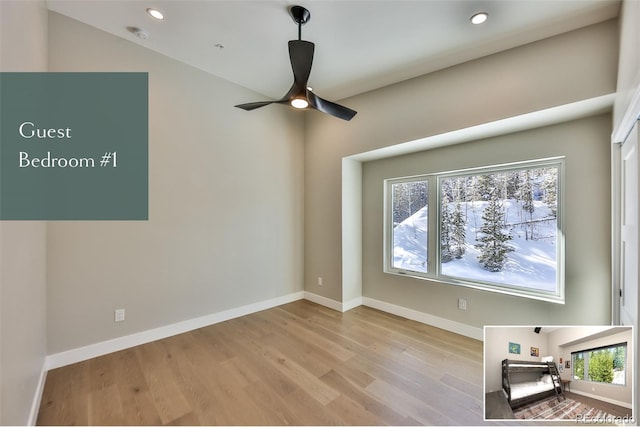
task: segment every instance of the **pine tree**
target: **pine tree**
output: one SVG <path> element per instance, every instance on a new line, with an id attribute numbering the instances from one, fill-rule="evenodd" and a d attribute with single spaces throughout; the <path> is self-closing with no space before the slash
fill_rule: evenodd
<path id="1" fill-rule="evenodd" d="M 529 214 L 533 213 L 535 209 L 533 201 L 533 190 L 531 182 L 531 177 L 530 173 L 527 169 L 524 173 L 524 179 L 522 185 L 521 195 L 522 205 L 522 209 Z"/>
<path id="2" fill-rule="evenodd" d="M 446 263 L 454 259 L 451 249 L 453 224 L 452 223 L 452 216 L 448 209 L 448 203 L 446 203 L 446 195 L 442 199 L 441 222 L 441 230 L 440 234 L 441 240 L 441 252 L 440 257 L 442 263 Z"/>
<path id="3" fill-rule="evenodd" d="M 624 370 L 625 368 L 625 347 L 621 346 L 619 346 L 615 348 L 613 358 L 614 356 L 613 365 L 614 370 Z"/>
<path id="4" fill-rule="evenodd" d="M 507 173 L 507 192 L 506 199 L 519 199 L 520 188 L 521 182 L 520 171 L 512 171 Z"/>
<path id="5" fill-rule="evenodd" d="M 395 226 L 400 223 L 410 216 L 410 202 L 409 198 L 408 189 L 406 183 L 399 183 L 397 184 L 393 184 L 392 188 L 393 206 L 393 220 Z"/>
<path id="6" fill-rule="evenodd" d="M 466 178 L 462 177 L 461 177 L 455 179 L 455 183 L 454 200 L 458 202 L 466 202 L 467 200 L 466 182 L 465 184 Z"/>
<path id="7" fill-rule="evenodd" d="M 408 182 L 393 184 L 393 219 L 395 225 L 400 223 L 427 205 L 427 198 L 428 194 L 426 181 L 416 181 L 414 182 Z"/>
<path id="8" fill-rule="evenodd" d="M 613 376 L 614 357 L 610 352 L 605 350 L 606 351 L 601 351 L 591 352 L 589 356 L 588 371 L 590 381 L 602 382 L 607 383 L 612 383 L 614 375 Z"/>
<path id="9" fill-rule="evenodd" d="M 452 255 L 457 259 L 461 259 L 466 250 L 465 242 L 466 244 L 466 222 L 463 216 L 460 201 L 457 201 L 455 205 L 455 209 L 452 215 L 451 221 L 452 227 L 451 239 L 452 243 Z"/>
<path id="10" fill-rule="evenodd" d="M 411 204 L 410 202 L 411 211 L 411 215 L 417 212 L 424 207 L 427 203 L 427 181 L 417 181 L 409 183 L 409 189 Z"/>
<path id="11" fill-rule="evenodd" d="M 545 169 L 543 185 L 544 193 L 543 202 L 548 206 L 550 210 L 551 216 L 557 217 L 557 168 L 549 168 Z"/>
<path id="12" fill-rule="evenodd" d="M 521 194 L 522 208 L 525 213 L 525 219 L 524 223 L 525 237 L 526 240 L 533 240 L 533 223 L 531 222 L 533 218 L 533 213 L 535 209 L 533 197 L 533 190 L 531 180 L 531 175 L 529 170 L 525 170 L 521 190 Z"/>
<path id="13" fill-rule="evenodd" d="M 584 357 L 583 359 L 581 352 L 580 354 L 574 358 L 573 365 L 573 379 L 582 380 L 584 380 Z"/>
<path id="14" fill-rule="evenodd" d="M 504 215 L 501 204 L 497 196 L 493 196 L 487 206 L 484 210 L 482 215 L 483 223 L 480 230 L 482 234 L 477 245 L 481 252 L 478 259 L 485 269 L 492 272 L 502 271 L 507 260 L 507 254 L 514 250 L 508 243 L 512 239 L 511 235 L 503 231 L 504 225 Z"/>
<path id="15" fill-rule="evenodd" d="M 491 196 L 495 191 L 496 184 L 495 183 L 495 176 L 492 174 L 485 175 L 478 175 L 476 180 L 474 189 L 475 193 L 475 200 L 485 201 L 490 200 Z"/>
<path id="16" fill-rule="evenodd" d="M 497 197 L 501 199 L 507 199 L 508 189 L 508 174 L 503 172 L 501 173 L 496 173 L 494 174 L 495 191 L 497 191 Z"/>

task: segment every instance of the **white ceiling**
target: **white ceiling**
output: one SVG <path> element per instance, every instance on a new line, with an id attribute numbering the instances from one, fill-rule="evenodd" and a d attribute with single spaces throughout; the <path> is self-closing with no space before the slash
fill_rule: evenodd
<path id="1" fill-rule="evenodd" d="M 320 96 L 332 100 L 338 100 L 447 67 L 615 17 L 619 13 L 620 0 L 299 0 L 210 0 L 206 1 L 168 0 L 47 0 L 49 9 L 136 43 L 272 98 L 280 98 L 289 88 L 293 80 L 288 55 L 287 40 L 297 39 L 297 26 L 290 17 L 288 7 L 298 4 L 310 9 L 311 19 L 302 29 L 302 38 L 316 43 L 314 62 L 309 83 Z M 468 20 L 477 11 L 489 12 L 489 21 L 475 27 Z M 156 21 L 146 13 L 147 7 L 154 7 L 165 13 L 165 21 Z M 129 32 L 126 27 L 138 27 L 149 33 L 149 39 L 143 40 Z M 237 100 L 243 102 L 261 99 Z"/>

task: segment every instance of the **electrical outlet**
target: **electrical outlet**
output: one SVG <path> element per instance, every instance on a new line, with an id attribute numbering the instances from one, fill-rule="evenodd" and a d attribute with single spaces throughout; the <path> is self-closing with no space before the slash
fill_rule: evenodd
<path id="1" fill-rule="evenodd" d="M 115 322 L 120 322 L 125 320 L 125 309 L 116 309 L 115 312 Z"/>
<path id="2" fill-rule="evenodd" d="M 467 303 L 466 299 L 464 299 L 460 298 L 459 300 L 458 298 L 458 308 L 461 310 L 466 310 L 467 308 Z"/>
<path id="3" fill-rule="evenodd" d="M 317 280 L 318 287 L 319 286 L 323 286 L 323 279 L 322 277 L 318 277 Z"/>

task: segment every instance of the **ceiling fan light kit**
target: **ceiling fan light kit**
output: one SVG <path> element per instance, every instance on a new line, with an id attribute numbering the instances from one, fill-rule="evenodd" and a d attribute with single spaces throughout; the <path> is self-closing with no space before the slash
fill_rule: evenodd
<path id="1" fill-rule="evenodd" d="M 298 26 L 298 40 L 292 40 L 288 41 L 289 55 L 294 77 L 294 81 L 292 86 L 282 99 L 271 101 L 262 101 L 236 105 L 236 107 L 249 111 L 272 104 L 288 104 L 297 109 L 311 108 L 347 121 L 351 120 L 358 112 L 351 109 L 321 98 L 314 93 L 308 85 L 308 81 L 312 66 L 315 44 L 301 39 L 301 27 L 310 20 L 310 13 L 305 7 L 295 5 L 291 7 L 289 11 L 294 21 Z"/>
<path id="2" fill-rule="evenodd" d="M 309 104 L 307 100 L 303 98 L 294 98 L 290 103 L 292 107 L 299 109 L 303 109 L 307 108 Z"/>

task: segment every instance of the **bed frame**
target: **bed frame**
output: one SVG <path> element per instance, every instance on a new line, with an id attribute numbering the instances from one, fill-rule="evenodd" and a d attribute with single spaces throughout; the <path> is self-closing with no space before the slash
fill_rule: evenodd
<path id="1" fill-rule="evenodd" d="M 527 361 L 504 359 L 502 362 L 502 386 L 507 398 L 508 402 L 512 409 L 546 397 L 556 395 L 559 402 L 561 397 L 566 399 L 563 393 L 560 376 L 555 362 L 543 362 Z M 513 373 L 525 373 L 550 374 L 553 385 L 553 389 L 525 396 L 517 399 L 512 399 L 511 391 L 512 377 Z"/>

